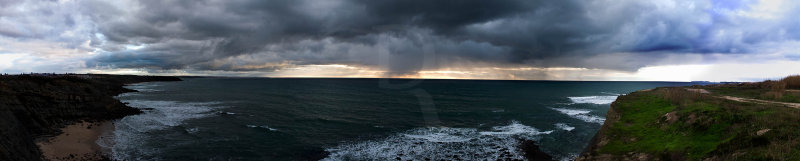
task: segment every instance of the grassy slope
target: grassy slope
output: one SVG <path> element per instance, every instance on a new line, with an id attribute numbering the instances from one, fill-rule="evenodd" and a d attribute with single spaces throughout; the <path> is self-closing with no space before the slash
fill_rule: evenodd
<path id="1" fill-rule="evenodd" d="M 660 88 L 652 91 L 637 92 L 621 97 L 612 106 L 619 116 L 619 120 L 611 124 L 602 137 L 609 141 L 604 145 L 597 148 L 597 153 L 623 157 L 631 152 L 648 154 L 650 159 L 675 160 L 800 160 L 800 145 L 797 138 L 800 137 L 800 110 L 774 105 L 766 105 L 737 102 L 718 98 L 705 94 L 701 94 L 687 91 L 681 88 Z M 756 135 L 757 131 L 765 129 L 772 129 L 761 136 Z M 666 116 L 669 112 L 674 114 L 671 120 Z"/>

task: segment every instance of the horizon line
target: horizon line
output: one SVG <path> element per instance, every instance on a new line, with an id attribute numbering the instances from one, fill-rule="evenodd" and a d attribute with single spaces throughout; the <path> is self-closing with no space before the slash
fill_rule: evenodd
<path id="1" fill-rule="evenodd" d="M 722 83 L 733 83 L 756 82 L 758 81 L 708 81 L 704 80 L 682 81 L 649 80 L 574 80 L 552 79 L 491 79 L 469 78 L 408 78 L 386 77 L 315 77 L 311 76 L 307 77 L 294 77 L 290 76 L 286 77 L 252 76 L 242 76 L 220 75 L 151 75 L 129 74 L 117 74 L 95 73 L 43 73 L 29 72 L 27 73 L 23 73 L 13 74 L 3 73 L 9 75 L 20 75 L 43 74 L 68 75 L 124 75 L 147 76 L 162 76 L 185 77 L 197 77 L 220 78 L 259 78 L 282 79 L 396 79 L 419 80 L 463 80 L 486 81 L 543 81 L 566 82 L 676 82 L 680 83 L 697 82 Z"/>

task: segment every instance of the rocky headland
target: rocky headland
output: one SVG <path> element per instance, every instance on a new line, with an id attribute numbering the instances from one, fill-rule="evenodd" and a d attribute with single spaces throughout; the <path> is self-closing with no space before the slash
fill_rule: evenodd
<path id="1" fill-rule="evenodd" d="M 634 160 L 638 161 L 669 160 L 679 161 L 688 160 L 718 161 L 739 160 L 800 160 L 800 96 L 800 76 L 792 76 L 780 80 L 751 83 L 719 84 L 704 86 L 678 87 L 666 87 L 639 91 L 619 97 L 612 105 L 607 114 L 605 123 L 580 156 L 575 160 L 582 161 L 598 160 L 607 161 L 619 161 Z"/>
<path id="2" fill-rule="evenodd" d="M 125 116 L 139 114 L 140 110 L 127 106 L 113 97 L 119 94 L 134 91 L 122 87 L 126 84 L 154 81 L 178 81 L 182 79 L 175 77 L 149 76 L 78 74 L 26 74 L 22 75 L 0 75 L 0 127 L 0 160 L 27 161 L 37 161 L 46 159 L 42 156 L 42 151 L 35 143 L 36 139 L 55 136 L 62 133 L 61 129 L 69 125 L 84 122 L 99 122 L 121 118 Z"/>

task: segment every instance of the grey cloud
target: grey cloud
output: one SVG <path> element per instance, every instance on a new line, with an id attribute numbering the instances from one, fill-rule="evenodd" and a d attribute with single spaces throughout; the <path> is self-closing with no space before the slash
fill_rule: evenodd
<path id="1" fill-rule="evenodd" d="M 94 31 L 90 26 L 91 20 L 78 12 L 82 6 L 75 3 L 64 3 L 56 1 L 30 1 L 0 0 L 0 34 L 0 41 L 8 42 L 0 45 L 0 52 L 19 53 L 23 53 L 45 57 L 52 56 L 51 54 L 57 53 L 61 55 L 65 55 L 81 53 L 87 53 L 92 51 L 91 47 L 84 45 Z"/>
<path id="2" fill-rule="evenodd" d="M 484 21 L 513 12 L 512 8 L 519 8 L 516 1 L 509 1 L 505 4 L 483 1 L 466 1 L 454 3 L 427 4 L 428 1 L 410 1 L 377 3 L 369 1 L 240 1 L 225 3 L 214 1 L 206 1 L 194 3 L 185 3 L 174 1 L 139 1 L 145 9 L 134 15 L 121 15 L 125 21 L 111 21 L 100 25 L 100 31 L 113 43 L 141 43 L 157 45 L 176 40 L 190 40 L 203 41 L 213 45 L 198 52 L 199 46 L 173 46 L 161 48 L 149 47 L 142 51 L 111 52 L 90 62 L 90 66 L 95 65 L 115 65 L 121 67 L 137 67 L 137 63 L 124 63 L 125 59 L 140 60 L 144 59 L 149 60 L 180 57 L 203 57 L 209 61 L 244 54 L 254 54 L 265 51 L 267 46 L 274 44 L 293 46 L 299 51 L 283 50 L 281 57 L 303 64 L 330 63 L 375 64 L 367 61 L 346 61 L 337 62 L 338 58 L 325 53 L 342 54 L 336 51 L 310 51 L 317 56 L 308 56 L 309 51 L 315 46 L 297 46 L 291 44 L 304 40 L 316 41 L 327 38 L 336 39 L 326 46 L 350 45 L 354 42 L 369 44 L 381 41 L 380 45 L 401 58 L 392 58 L 404 64 L 389 65 L 393 69 L 417 66 L 416 61 L 410 60 L 422 51 L 413 49 L 418 45 L 432 42 L 413 42 L 414 44 L 405 44 L 409 38 L 401 37 L 420 33 L 422 37 L 435 37 L 432 32 L 419 33 L 416 28 L 433 28 L 438 33 L 466 24 Z M 463 49 L 446 49 L 463 51 L 467 55 L 475 55 L 472 49 L 476 51 L 486 51 L 478 47 L 499 48 L 485 43 L 464 40 L 463 42 L 479 44 L 474 47 L 467 46 Z M 194 59 L 187 60 L 180 62 L 168 60 L 147 62 L 165 63 L 164 68 L 183 67 L 175 64 L 191 65 L 198 62 Z M 315 9 L 314 3 L 325 3 L 334 2 L 322 7 L 330 10 L 324 11 L 303 10 L 307 8 Z M 395 44 L 385 44 L 386 40 L 379 40 L 387 37 L 402 40 Z M 455 6 L 449 10 L 437 10 L 436 6 Z M 141 66 L 151 66 L 157 63 L 145 63 Z M 439 38 L 443 41 L 455 41 L 448 38 Z M 211 51 L 212 56 L 200 55 Z M 370 55 L 366 51 L 362 51 L 364 57 Z M 288 55 L 291 53 L 306 53 L 299 55 Z M 453 48 L 452 44 L 442 48 Z M 348 13 L 353 7 L 357 10 Z M 136 55 L 136 58 L 125 55 Z M 101 16 L 97 21 L 103 21 Z M 492 57 L 483 55 L 482 58 Z M 146 54 L 132 54 L 139 52 Z M 321 57 L 328 59 L 314 59 Z M 467 15 L 461 15 L 466 11 Z"/>
<path id="3" fill-rule="evenodd" d="M 87 62 L 88 66 L 109 66 L 132 68 L 223 70 L 275 70 L 281 67 L 262 64 L 289 62 L 296 65 L 311 64 L 348 64 L 384 67 L 394 74 L 407 74 L 428 68 L 442 68 L 472 62 L 516 66 L 600 68 L 632 71 L 675 53 L 759 53 L 761 44 L 800 39 L 800 23 L 790 15 L 771 20 L 763 20 L 731 14 L 745 4 L 732 6 L 722 1 L 681 0 L 639 1 L 632 0 L 612 1 L 581 1 L 577 0 L 547 1 L 500 0 L 494 1 L 440 1 L 418 0 L 388 1 L 376 0 L 324 0 L 228 1 L 216 0 L 180 1 L 141 0 L 121 6 L 115 2 L 85 1 L 84 13 L 96 23 L 98 33 L 104 34 L 106 43 L 95 43 L 91 45 L 108 51 Z M 144 49 L 128 50 L 123 46 L 147 44 Z M 797 4 L 792 4 L 791 13 L 798 13 Z M 251 61 L 240 61 L 248 56 Z M 748 23 L 755 23 L 763 26 L 755 26 Z M 260 65 L 265 68 L 251 68 Z"/>

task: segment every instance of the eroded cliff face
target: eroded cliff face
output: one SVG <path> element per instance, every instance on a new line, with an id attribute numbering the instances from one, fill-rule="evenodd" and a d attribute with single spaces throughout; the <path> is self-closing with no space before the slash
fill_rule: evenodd
<path id="1" fill-rule="evenodd" d="M 40 153 L 38 147 L 34 143 L 32 136 L 18 120 L 12 112 L 8 110 L 0 110 L 0 127 L 0 150 L 0 160 L 8 161 L 17 160 L 23 161 L 34 160 L 40 160 Z M 5 105 L 0 105 L 0 108 L 6 109 Z"/>
<path id="2" fill-rule="evenodd" d="M 599 148 L 605 146 L 610 140 L 607 134 L 609 130 L 615 123 L 619 121 L 619 114 L 614 109 L 617 100 L 611 106 L 608 111 L 606 115 L 606 120 L 601 128 L 596 135 L 592 138 L 590 142 L 579 157 L 574 160 L 577 161 L 612 161 L 624 158 L 616 156 L 607 154 L 602 154 L 599 150 Z M 633 157 L 624 157 L 627 158 L 635 158 Z"/>
<path id="3" fill-rule="evenodd" d="M 34 139 L 40 137 L 54 135 L 59 133 L 58 129 L 68 124 L 80 121 L 93 121 L 110 120 L 141 113 L 138 109 L 129 107 L 112 97 L 121 93 L 133 91 L 123 88 L 123 84 L 151 81 L 179 81 L 180 79 L 176 77 L 126 76 L 108 75 L 52 75 L 42 76 L 20 75 L 0 76 L 0 126 L 0 160 L 13 160 L 17 161 L 42 160 L 40 151 L 34 143 Z"/>

